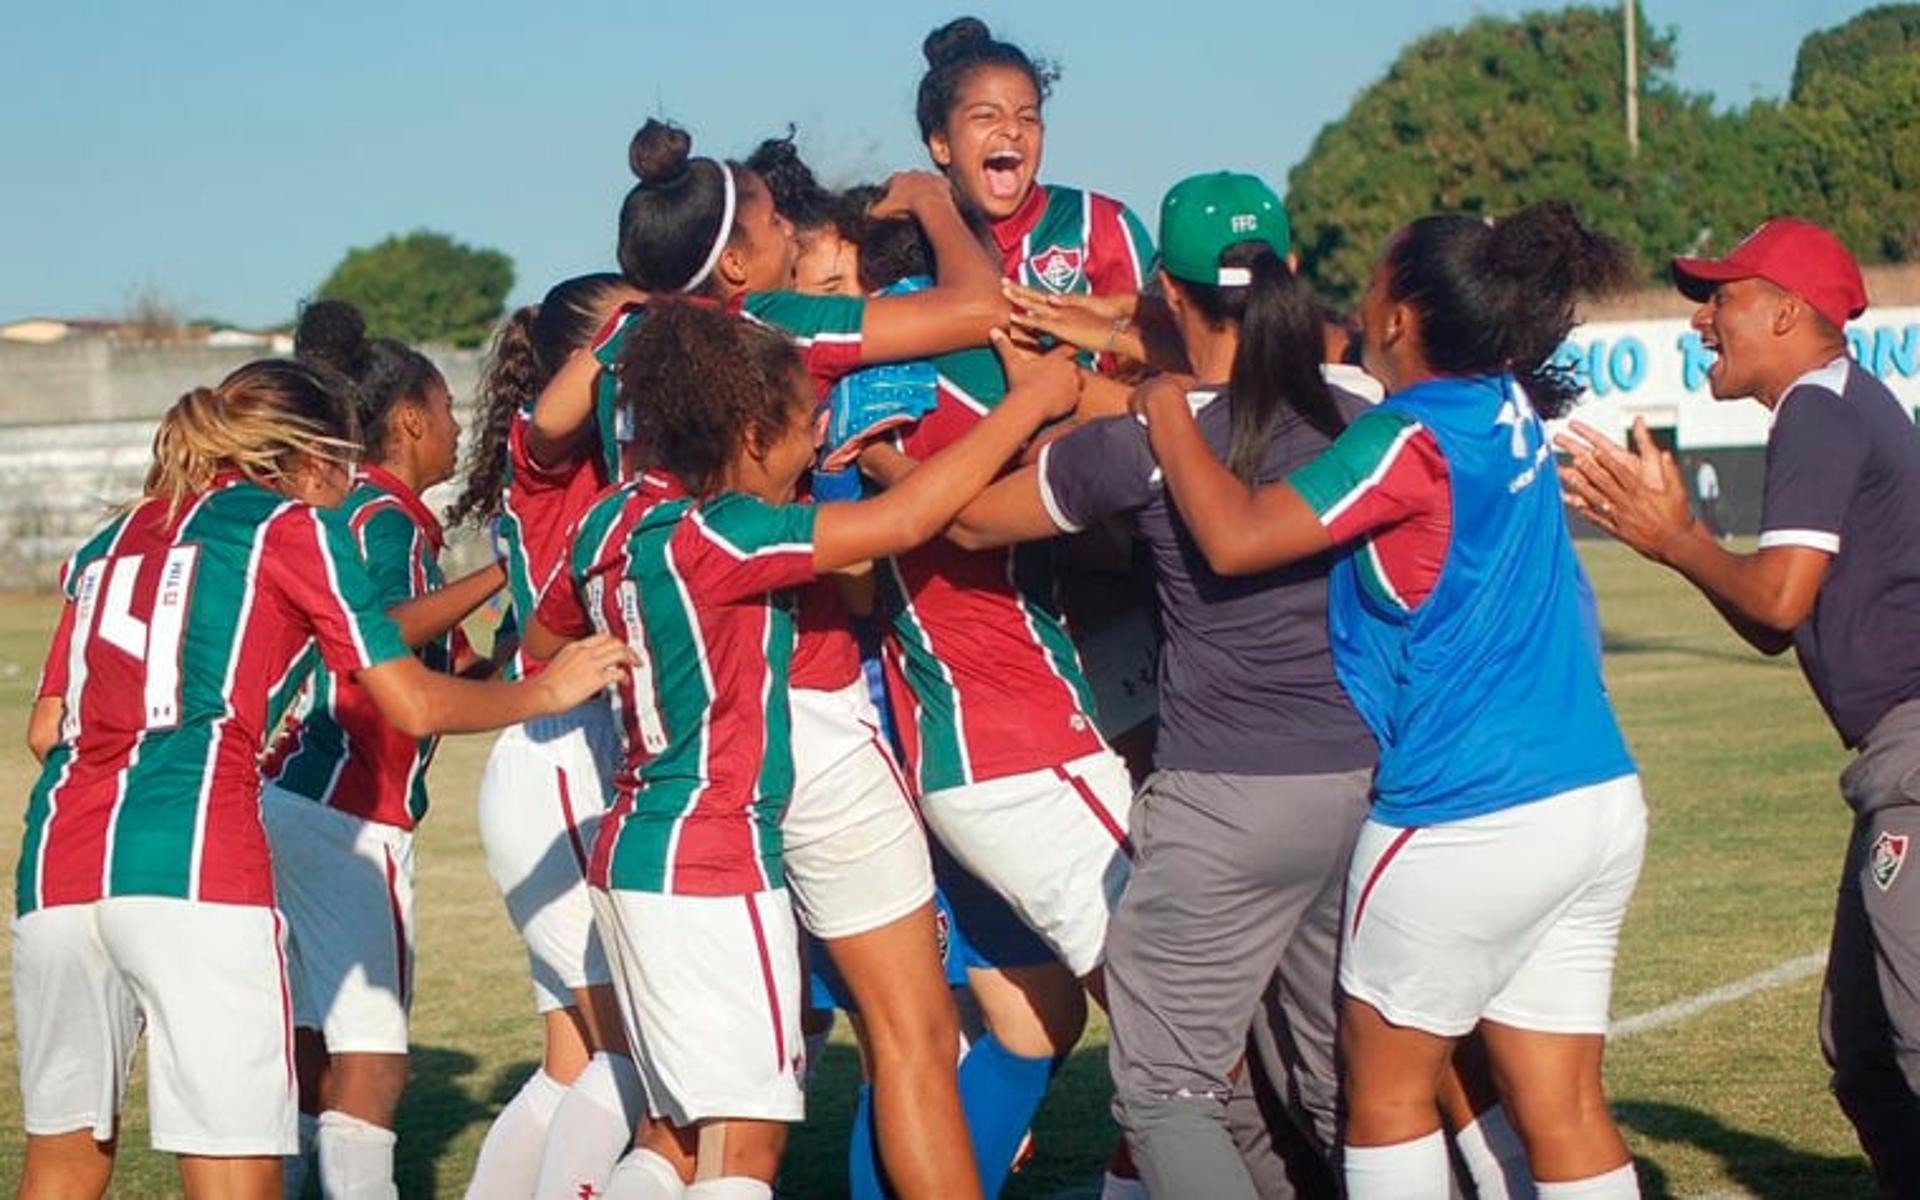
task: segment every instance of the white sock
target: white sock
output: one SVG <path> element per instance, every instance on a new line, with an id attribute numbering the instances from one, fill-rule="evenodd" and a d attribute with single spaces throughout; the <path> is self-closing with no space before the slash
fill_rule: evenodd
<path id="1" fill-rule="evenodd" d="M 321 1193 L 325 1200 L 397 1200 L 397 1190 L 393 1178 L 393 1162 L 396 1137 L 393 1132 L 337 1110 L 328 1110 L 319 1115 L 316 1142 Z"/>
<path id="2" fill-rule="evenodd" d="M 736 1176 L 725 1176 L 699 1181 L 689 1186 L 684 1193 L 685 1200 L 771 1200 L 773 1194 L 771 1184 L 750 1177 Z"/>
<path id="3" fill-rule="evenodd" d="M 1641 1195 L 1634 1164 L 1630 1161 L 1615 1169 L 1586 1179 L 1557 1182 L 1535 1182 L 1540 1200 L 1633 1200 Z"/>
<path id="4" fill-rule="evenodd" d="M 636 1066 L 629 1057 L 597 1052 L 560 1102 L 553 1117 L 540 1158 L 537 1182 L 531 1193 L 538 1200 L 572 1200 L 604 1190 L 615 1164 L 628 1148 L 642 1116 L 643 1088 Z"/>
<path id="5" fill-rule="evenodd" d="M 1445 1138 L 1441 1131 L 1436 1130 L 1426 1136 L 1385 1146 L 1357 1147 L 1349 1145 L 1344 1148 L 1344 1173 L 1348 1200 L 1449 1200 L 1451 1183 Z"/>
<path id="6" fill-rule="evenodd" d="M 1101 1200 L 1147 1200 L 1148 1192 L 1142 1180 L 1137 1178 L 1124 1178 L 1109 1171 L 1105 1173 L 1100 1194 Z"/>
<path id="7" fill-rule="evenodd" d="M 283 1200 L 301 1200 L 315 1149 L 319 1120 L 317 1115 L 301 1112 L 298 1116 L 298 1150 L 296 1154 L 283 1157 Z"/>
<path id="8" fill-rule="evenodd" d="M 1495 1104 L 1459 1130 L 1454 1137 L 1455 1146 L 1468 1169 L 1479 1200 L 1531 1200 L 1535 1193 L 1524 1146 L 1505 1114 L 1504 1106 Z"/>
<path id="9" fill-rule="evenodd" d="M 687 1186 L 669 1161 L 658 1153 L 645 1148 L 636 1148 L 620 1160 L 609 1179 L 604 1194 L 605 1200 L 682 1200 L 686 1193 Z"/>
<path id="10" fill-rule="evenodd" d="M 535 1071 L 493 1121 L 480 1149 L 465 1196 L 467 1200 L 524 1200 L 533 1193 L 543 1148 L 555 1111 L 566 1093 L 566 1087 L 540 1069 Z"/>

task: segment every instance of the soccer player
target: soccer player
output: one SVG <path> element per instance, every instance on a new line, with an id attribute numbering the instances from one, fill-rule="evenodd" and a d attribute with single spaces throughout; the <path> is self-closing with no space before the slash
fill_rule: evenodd
<path id="1" fill-rule="evenodd" d="M 426 774 L 437 739 L 417 739 L 396 731 L 352 678 L 328 669 L 310 649 L 276 700 L 293 699 L 293 707 L 263 767 L 262 818 L 273 854 L 276 895 L 285 920 L 300 1082 L 302 1154 L 287 1163 L 290 1192 L 305 1177 L 308 1146 L 318 1146 L 322 1192 L 328 1196 L 385 1195 L 392 1190 L 393 1118 L 406 1079 L 414 949 L 412 832 L 427 808 Z M 296 357 L 340 372 L 350 383 L 366 459 L 346 500 L 322 519 L 341 525 L 359 552 L 388 612 L 429 670 L 447 672 L 473 656 L 453 627 L 502 584 L 505 574 L 492 564 L 448 586 L 440 569 L 441 527 L 419 494 L 454 474 L 459 428 L 445 380 L 427 357 L 391 339 L 367 339 L 360 312 L 344 302 L 322 300 L 306 306 L 295 334 Z"/>
<path id="2" fill-rule="evenodd" d="M 928 826 L 959 868 L 941 873 L 958 925 L 974 955 L 967 974 L 990 1033 L 971 1047 L 960 1068 L 961 1095 L 987 1192 L 997 1193 L 1052 1076 L 1053 1064 L 1072 1049 L 1085 1024 L 1082 981 L 1096 985 L 1110 913 L 1127 878 L 1127 769 L 1097 733 L 1091 693 L 1056 602 L 1051 545 L 971 550 L 941 538 L 881 564 L 881 589 L 887 620 L 887 689 Z M 969 349 L 931 358 L 938 407 L 861 458 L 876 479 L 894 483 L 984 419 L 1007 395 L 1003 366 L 987 349 Z M 854 261 L 863 289 L 878 291 L 925 272 L 928 258 L 912 221 L 867 220 Z"/>
<path id="3" fill-rule="evenodd" d="M 480 784 L 477 817 L 488 870 L 527 949 L 536 1010 L 543 1021 L 543 1060 L 491 1125 L 467 1189 L 472 1200 L 574 1199 L 584 1188 L 603 1189 L 643 1113 L 638 1074 L 631 1060 L 586 888 L 586 868 L 619 756 L 618 733 L 604 698 L 596 696 L 574 710 L 510 728 L 495 741 Z M 570 355 L 588 345 L 619 306 L 643 298 L 616 274 L 588 274 L 554 284 L 539 303 L 514 312 L 495 342 L 480 384 L 482 430 L 464 490 L 448 520 L 494 521 L 508 570 L 512 625 L 523 628 L 531 619 L 540 585 L 551 576 L 565 554 L 565 533 L 609 480 L 598 452 L 541 460 L 531 430 L 533 409 L 541 390 Z M 532 678 L 543 666 L 515 649 L 505 668 L 508 678 Z"/>
<path id="4" fill-rule="evenodd" d="M 1549 201 L 1492 222 L 1460 215 L 1420 218 L 1389 239 L 1360 308 L 1367 367 L 1388 388 L 1385 402 L 1354 420 L 1328 450 L 1280 482 L 1251 488 L 1217 460 L 1177 389 L 1150 390 L 1142 409 L 1168 489 L 1211 568 L 1224 574 L 1251 574 L 1347 547 L 1331 576 L 1328 620 L 1338 678 L 1381 744 L 1373 810 L 1354 852 L 1343 923 L 1341 1040 L 1348 1107 L 1344 1171 L 1351 1196 L 1446 1196 L 1449 1171 L 1435 1091 L 1455 1041 L 1479 1027 L 1541 1195 L 1637 1196 L 1632 1161 L 1608 1114 L 1600 1076 L 1616 938 L 1644 856 L 1645 812 L 1638 779 L 1608 701 L 1542 419 L 1560 414 L 1579 388 L 1549 361 L 1572 325 L 1575 296 L 1630 277 L 1625 251 L 1583 227 L 1567 205 Z"/>
<path id="5" fill-rule="evenodd" d="M 895 492 L 870 502 L 811 505 L 792 502 L 819 444 L 818 395 L 797 349 L 784 337 L 704 305 L 655 303 L 622 350 L 619 394 L 651 466 L 641 477 L 595 504 L 575 533 L 568 578 L 548 590 L 539 624 L 567 636 L 598 627 L 628 639 L 643 662 L 616 701 L 627 739 L 617 801 L 596 846 L 593 867 L 596 911 L 636 1041 L 654 1120 L 615 1177 L 617 1187 L 645 1179 L 642 1196 L 712 1197 L 768 1196 L 788 1123 L 801 1117 L 797 947 L 779 817 L 792 785 L 794 721 L 786 702 L 794 620 L 786 589 L 897 552 L 932 537 L 1043 421 L 1071 409 L 1078 383 L 1064 357 L 1041 363 L 997 415 Z M 924 1013 L 947 1003 L 936 977 L 933 995 L 905 997 Z M 951 1025 L 940 1052 L 952 1056 Z"/>
<path id="6" fill-rule="evenodd" d="M 1125 295 L 1140 292 L 1154 259 L 1153 248 L 1143 223 L 1120 202 L 1092 191 L 1038 182 L 1045 140 L 1043 107 L 1058 72 L 1012 43 L 996 39 L 981 20 L 963 16 L 929 33 L 921 46 L 927 65 L 916 95 L 916 120 L 927 152 L 968 206 L 988 217 L 1005 279 L 1053 294 Z M 1131 571 L 1126 548 L 1094 533 L 1075 540 L 1064 576 L 1064 598 L 1084 666 L 1096 694 L 1100 728 L 1131 766 L 1136 781 L 1144 776 L 1152 753 L 1156 632 L 1144 576 Z M 1115 367 L 1111 354 L 1086 359 L 1108 373 Z"/>
<path id="7" fill-rule="evenodd" d="M 177 1154 L 187 1194 L 278 1198 L 283 1157 L 297 1150 L 292 1018 L 269 849 L 260 823 L 260 754 L 268 728 L 269 695 L 312 643 L 335 671 L 352 674 L 384 715 L 409 737 L 490 728 L 569 707 L 622 675 L 632 652 L 607 638 L 581 644 L 532 684 L 473 683 L 432 672 L 406 649 L 344 527 L 319 517 L 349 492 L 356 430 L 340 381 L 298 362 L 262 359 L 183 396 L 160 421 L 144 495 L 110 520 L 63 568 L 64 603 L 30 721 L 29 745 L 44 766 L 30 798 L 18 871 L 12 966 L 27 1144 L 24 1194 L 102 1194 L 110 1180 L 123 1086 L 142 1029 L 149 1036 L 149 1109 L 154 1147 Z"/>
<path id="8" fill-rule="evenodd" d="M 1829 231 L 1798 219 L 1770 219 L 1722 259 L 1676 258 L 1671 267 L 1680 292 L 1700 303 L 1691 323 L 1715 355 L 1708 381 L 1715 399 L 1754 398 L 1772 411 L 1758 549 L 1742 555 L 1721 547 L 1710 519 L 1688 520 L 1685 485 L 1670 455 L 1657 451 L 1643 425 L 1635 427 L 1633 454 L 1576 423 L 1568 481 L 1573 505 L 1601 528 L 1691 581 L 1740 635 L 1762 653 L 1780 654 L 1790 646 L 1842 742 L 1859 753 L 1840 778 L 1841 793 L 1855 815 L 1841 877 L 1820 1016 L 1821 1042 L 1833 1074 L 1833 1087 L 1886 1196 L 1920 1195 L 1920 894 L 1904 868 L 1920 824 L 1920 664 L 1914 614 L 1920 610 L 1920 433 L 1899 400 L 1849 353 L 1844 324 L 1864 311 L 1868 300 L 1855 259 Z"/>
<path id="9" fill-rule="evenodd" d="M 1278 1090 L 1324 1161 L 1338 1148 L 1335 969 L 1347 866 L 1368 806 L 1376 744 L 1335 678 L 1326 632 L 1328 556 L 1243 579 L 1224 578 L 1190 553 L 1190 533 L 1161 486 L 1145 427 L 1129 416 L 1091 422 L 1043 446 L 1036 464 L 997 484 L 960 514 L 951 535 L 965 545 L 988 545 L 1056 535 L 1120 514 L 1152 551 L 1166 628 L 1160 663 L 1161 720 L 1153 775 L 1135 803 L 1135 867 L 1107 936 L 1107 979 L 1116 1107 L 1152 1195 L 1252 1197 L 1258 1189 L 1229 1134 L 1227 1105 L 1261 996 L 1276 971 L 1289 1077 Z M 1162 377 L 1145 386 L 1185 397 L 1213 453 L 1250 486 L 1274 482 L 1314 458 L 1367 406 L 1361 398 L 1332 390 L 1320 375 L 1321 321 L 1310 291 L 1286 266 L 1290 222 L 1280 199 L 1254 177 L 1222 173 L 1192 177 L 1171 189 L 1162 205 L 1160 288 L 1198 382 Z"/>
<path id="10" fill-rule="evenodd" d="M 866 1016 L 882 1154 L 897 1188 L 918 1194 L 948 1194 L 974 1187 L 952 1067 L 957 1025 L 938 959 L 926 842 L 892 757 L 879 741 L 841 588 L 824 583 L 801 589 L 791 679 L 797 750 L 795 795 L 787 817 L 788 871 L 802 919 L 827 946 Z M 860 365 L 981 343 L 1006 314 L 995 269 L 968 232 L 943 181 L 927 173 L 904 173 L 890 182 L 887 205 L 920 219 L 935 244 L 940 282 L 923 294 L 876 299 L 805 296 L 789 291 L 793 260 L 792 229 L 776 210 L 764 181 L 744 166 L 693 156 L 687 133 L 651 120 L 633 138 L 628 159 L 639 180 L 621 207 L 619 255 L 626 281 L 652 296 L 683 295 L 776 328 L 793 338 L 820 392 Z M 530 430 L 531 444 L 573 454 L 584 444 L 612 445 L 631 415 L 611 402 L 619 387 L 613 365 L 647 317 L 646 305 L 623 308 L 587 354 L 575 355 L 541 394 Z"/>

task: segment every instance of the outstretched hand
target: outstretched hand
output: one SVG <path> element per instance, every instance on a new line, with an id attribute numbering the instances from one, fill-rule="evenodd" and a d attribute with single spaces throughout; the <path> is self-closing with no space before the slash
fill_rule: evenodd
<path id="1" fill-rule="evenodd" d="M 1113 352 L 1117 339 L 1128 330 L 1138 297 L 1133 294 L 1110 296 L 1056 295 L 1003 280 L 1002 291 L 1011 306 L 1010 320 L 1016 329 L 1032 337 L 1045 337 L 1096 353 Z"/>
<path id="2" fill-rule="evenodd" d="M 608 635 L 600 634 L 570 643 L 560 650 L 537 678 L 549 713 L 563 712 L 581 703 L 619 681 L 638 660 L 631 648 L 623 642 Z"/>
<path id="3" fill-rule="evenodd" d="M 1684 485 L 1673 455 L 1656 446 L 1643 418 L 1636 418 L 1630 434 L 1632 450 L 1622 447 L 1597 430 L 1577 420 L 1570 422 L 1570 432 L 1556 437 L 1555 445 L 1571 457 L 1559 472 L 1566 494 L 1566 504 L 1605 532 L 1647 557 L 1660 561 L 1671 538 L 1688 530 L 1692 524 Z"/>
<path id="4" fill-rule="evenodd" d="M 871 206 L 870 215 L 878 220 L 918 214 L 926 204 L 953 203 L 951 184 L 943 175 L 927 170 L 909 170 L 894 173 L 888 180 L 884 194 Z"/>
<path id="5" fill-rule="evenodd" d="M 1042 353 L 1020 346 L 1004 330 L 996 329 L 989 334 L 992 345 L 999 356 L 1006 375 L 1009 395 L 1017 391 L 1032 394 L 1043 406 L 1048 420 L 1069 415 L 1078 403 L 1080 391 L 1080 374 L 1070 347 L 1064 346 Z"/>

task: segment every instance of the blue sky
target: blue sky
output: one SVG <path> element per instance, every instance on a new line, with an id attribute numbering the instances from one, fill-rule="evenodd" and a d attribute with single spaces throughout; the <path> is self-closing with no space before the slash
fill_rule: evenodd
<path id="1" fill-rule="evenodd" d="M 350 247 L 421 226 L 508 251 L 517 263 L 516 302 L 565 275 L 611 262 L 614 212 L 627 185 L 625 143 L 641 119 L 661 111 L 695 131 L 697 152 L 743 154 L 761 137 L 797 123 L 804 150 L 830 182 L 849 182 L 924 163 L 911 113 L 924 33 L 964 9 L 950 3 L 816 4 L 651 0 L 503 4 L 492 0 L 335 0 L 330 4 L 43 0 L 11 7 L 0 53 L 0 314 L 117 315 L 137 289 L 152 288 L 190 312 L 261 324 L 283 320 Z M 1414 35 L 1475 16 L 1543 6 L 1502 0 L 1350 0 L 1340 3 L 1089 0 L 987 0 L 970 6 L 999 32 L 1059 61 L 1066 72 L 1049 109 L 1045 177 L 1112 192 L 1151 217 L 1164 187 L 1197 169 L 1250 169 L 1283 186 L 1286 172 Z M 1679 82 L 1733 104 L 1785 92 L 1800 39 L 1868 7 L 1864 0 L 1644 0 L 1650 23 L 1679 28 Z"/>

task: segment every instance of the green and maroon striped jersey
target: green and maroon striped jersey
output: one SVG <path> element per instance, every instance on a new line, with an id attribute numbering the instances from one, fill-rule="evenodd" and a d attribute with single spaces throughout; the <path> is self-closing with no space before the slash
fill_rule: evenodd
<path id="1" fill-rule="evenodd" d="M 566 573 L 547 588 L 537 616 L 553 632 L 579 637 L 596 629 L 626 641 L 640 661 L 614 691 L 625 743 L 613 808 L 602 822 L 589 871 L 590 883 L 603 888 L 704 896 L 747 894 L 785 886 L 780 823 L 793 783 L 788 687 L 794 636 L 792 587 L 814 580 L 812 539 L 817 508 L 807 504 L 772 505 L 737 492 L 698 502 L 669 478 L 651 472 L 606 494 L 589 509 L 574 532 Z"/>
<path id="2" fill-rule="evenodd" d="M 1103 746 L 1092 719 L 1093 698 L 1056 600 L 1051 541 L 980 551 L 964 550 L 942 537 L 885 563 L 879 578 L 890 624 L 885 645 L 889 696 L 907 760 L 922 793 L 1053 767 L 1097 751 Z M 934 357 L 939 383 L 938 407 L 894 439 L 906 455 L 922 461 L 963 436 L 1005 398 L 1005 377 L 994 351 L 975 349 Z"/>
<path id="3" fill-rule="evenodd" d="M 51 751 L 30 797 L 17 879 L 17 912 L 126 894 L 257 905 L 274 904 L 270 857 L 259 815 L 261 750 L 268 731 L 269 698 L 312 642 L 334 670 L 351 673 L 407 654 L 344 527 L 322 520 L 319 511 L 250 482 L 236 472 L 224 476 L 171 514 L 165 500 L 146 499 L 109 523 L 77 552 L 62 572 L 66 606 L 43 674 L 42 693 L 65 701 L 61 743 Z"/>
<path id="4" fill-rule="evenodd" d="M 804 366 L 823 400 L 835 383 L 861 365 L 866 300 L 856 297 L 810 295 L 787 291 L 742 294 L 728 304 L 729 309 L 747 319 L 785 332 L 797 345 Z M 803 590 L 796 618 L 800 634 L 791 665 L 793 687 L 836 691 L 860 677 L 859 654 L 846 609 L 837 588 L 824 584 Z M 612 447 L 602 467 L 611 479 L 620 477 L 618 443 L 609 440 L 632 432 L 616 428 L 617 375 L 614 370 L 628 338 L 644 317 L 644 307 L 636 304 L 620 309 L 593 342 L 593 352 L 603 367 L 595 383 L 596 424 L 602 432 L 602 447 Z"/>
<path id="5" fill-rule="evenodd" d="M 1155 267 L 1155 251 L 1146 227 L 1132 211 L 1115 199 L 1080 189 L 1036 182 L 1016 212 L 992 226 L 1006 279 L 1040 290 L 1063 295 L 1110 295 L 1139 292 Z M 1085 363 L 1107 373 L 1116 365 L 1111 355 L 1083 356 Z"/>
<path id="6" fill-rule="evenodd" d="M 373 822 L 412 830 L 428 807 L 426 776 L 438 738 L 410 738 L 389 723 L 369 696 L 349 675 L 326 668 L 317 648 L 309 648 L 297 673 L 300 690 L 262 770 L 267 780 L 286 791 Z M 444 539 L 439 521 L 408 485 L 379 467 L 366 467 L 359 483 L 339 508 L 323 514 L 323 521 L 344 526 L 362 558 L 383 608 L 388 609 L 445 585 L 439 559 Z M 450 671 L 456 639 L 451 629 L 415 651 L 430 670 Z"/>

